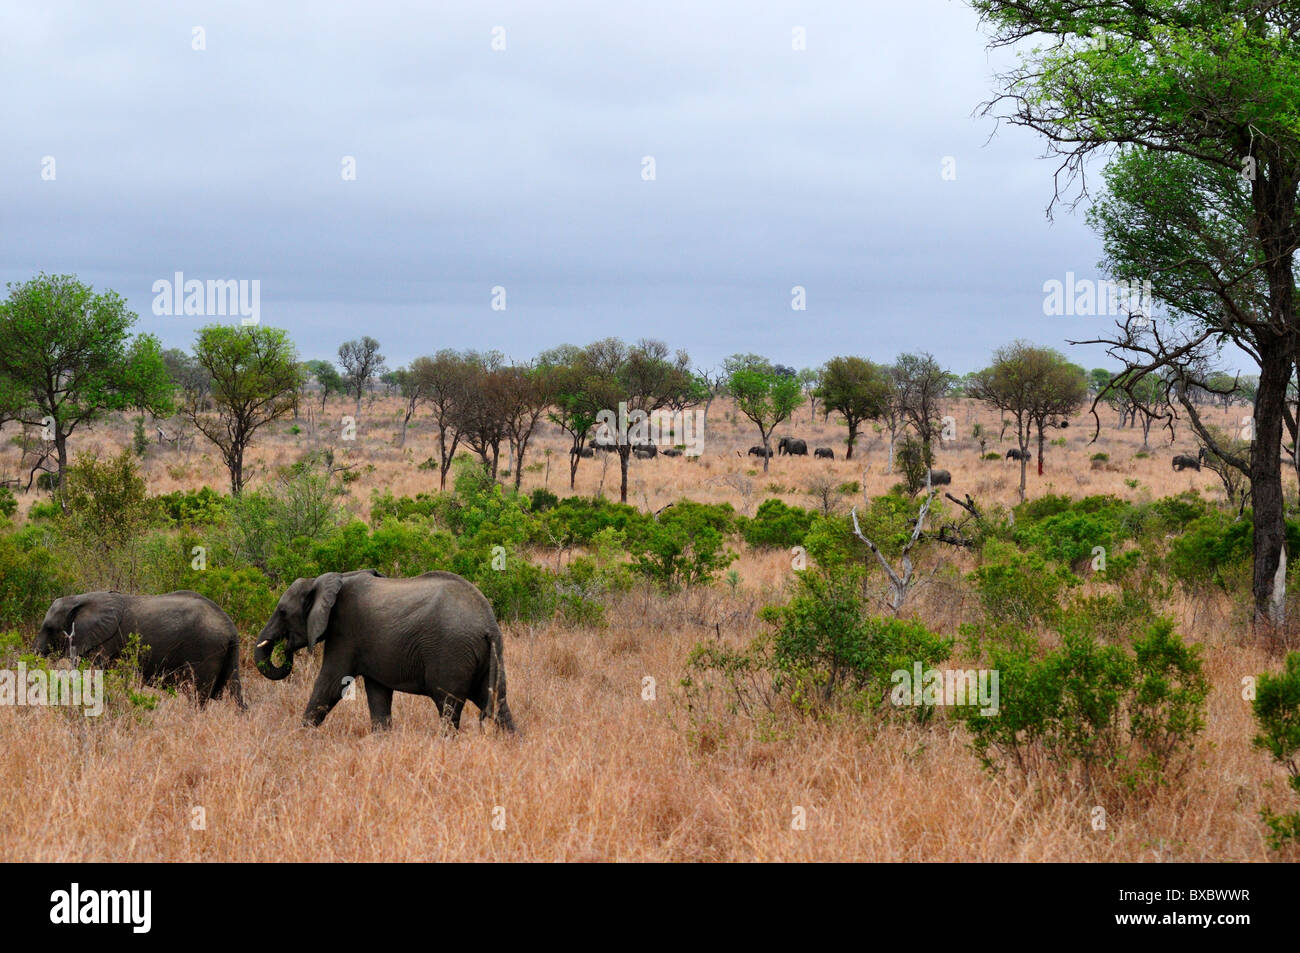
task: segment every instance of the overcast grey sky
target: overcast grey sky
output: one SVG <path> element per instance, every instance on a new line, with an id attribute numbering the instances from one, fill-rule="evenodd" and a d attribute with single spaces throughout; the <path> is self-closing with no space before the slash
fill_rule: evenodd
<path id="1" fill-rule="evenodd" d="M 929 350 L 959 373 L 982 366 L 994 348 L 1018 337 L 1061 348 L 1085 367 L 1111 363 L 1098 351 L 1064 346 L 1109 327 L 1110 319 L 1043 316 L 1043 283 L 1070 272 L 1096 278 L 1100 246 L 1078 214 L 1044 218 L 1054 167 L 1033 135 L 974 117 L 1007 53 L 988 54 L 974 14 L 959 0 L 731 3 L 702 0 L 641 4 L 557 3 L 39 3 L 0 12 L 0 281 L 65 271 L 121 293 L 166 346 L 189 347 L 202 318 L 153 315 L 153 281 L 173 276 L 261 280 L 261 322 L 289 329 L 304 357 L 334 357 L 339 342 L 367 333 L 380 339 L 391 366 L 442 347 L 498 349 L 519 360 L 562 342 L 657 336 L 707 366 L 738 350 L 801 367 L 847 352 L 887 361 L 904 350 Z M 807 311 L 790 309 L 795 285 L 807 288 Z M 491 310 L 491 288 L 505 286 L 507 310 Z M 341 176 L 343 156 L 355 156 L 356 180 Z M 807 50 L 791 49 L 794 27 L 806 30 Z M 655 157 L 655 181 L 641 178 L 645 155 Z M 955 159 L 956 179 L 941 178 L 944 156 Z M 505 51 L 492 49 L 494 27 L 504 27 Z M 47 155 L 54 158 L 55 179 L 41 178 Z M 202 27 L 206 49 L 194 50 L 194 27 Z"/>

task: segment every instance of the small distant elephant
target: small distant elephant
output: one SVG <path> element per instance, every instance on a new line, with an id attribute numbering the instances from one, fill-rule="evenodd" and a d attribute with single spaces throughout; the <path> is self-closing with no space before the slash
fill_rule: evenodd
<path id="1" fill-rule="evenodd" d="M 788 437 L 783 437 L 778 442 L 777 454 L 800 455 L 807 456 L 807 445 L 805 440 Z"/>
<path id="2" fill-rule="evenodd" d="M 1012 459 L 1026 462 L 1032 459 L 1032 453 L 1028 451 L 1023 451 L 1017 448 L 1012 448 L 1005 454 L 1005 459 Z"/>
<path id="3" fill-rule="evenodd" d="M 934 486 L 951 484 L 951 475 L 949 471 L 940 469 L 930 469 L 928 473 L 930 484 Z"/>
<path id="4" fill-rule="evenodd" d="M 633 448 L 633 454 L 639 459 L 650 459 L 656 457 L 658 450 L 656 446 L 652 444 L 646 444 L 642 445 L 635 445 Z"/>
<path id="5" fill-rule="evenodd" d="M 580 450 L 578 454 L 580 458 L 593 458 L 595 450 L 590 447 L 585 447 Z"/>
<path id="6" fill-rule="evenodd" d="M 276 681 L 290 675 L 294 651 L 325 642 L 324 655 L 303 719 L 308 726 L 317 726 L 352 688 L 355 677 L 363 677 L 373 730 L 389 728 L 394 691 L 431 697 L 457 729 L 465 701 L 473 701 L 480 711 L 480 721 L 489 716 L 502 728 L 515 730 L 507 700 L 502 638 L 490 603 L 476 586 L 455 573 L 437 571 L 410 578 L 388 578 L 371 569 L 297 579 L 285 592 L 255 645 L 254 661 L 264 676 Z M 285 664 L 275 665 L 271 653 L 283 642 Z"/>
<path id="7" fill-rule="evenodd" d="M 103 664 L 119 657 L 131 633 L 138 633 L 143 648 L 140 660 L 141 674 L 147 682 L 165 684 L 192 682 L 200 708 L 211 698 L 219 698 L 228 685 L 239 709 L 245 709 L 239 673 L 239 636 L 235 624 L 219 606 L 197 592 L 182 590 L 160 595 L 129 595 L 114 591 L 98 591 L 56 599 L 47 612 L 36 640 L 35 650 L 44 657 L 53 654 L 92 658 Z"/>
<path id="8" fill-rule="evenodd" d="M 833 448 L 820 447 L 815 449 L 814 454 L 815 458 L 835 459 L 834 458 Z"/>
<path id="9" fill-rule="evenodd" d="M 763 457 L 769 457 L 773 456 L 773 452 L 768 448 L 759 445 L 755 445 L 748 449 L 748 455 Z"/>
<path id="10" fill-rule="evenodd" d="M 1199 472 L 1204 458 L 1205 451 L 1203 447 L 1196 456 L 1184 455 L 1183 454 L 1175 455 L 1172 459 L 1172 469 L 1176 471 L 1181 471 L 1188 468 L 1195 470 Z"/>
<path id="11" fill-rule="evenodd" d="M 662 455 L 666 457 L 678 457 L 682 455 L 682 451 L 675 448 L 667 448 L 662 451 Z"/>

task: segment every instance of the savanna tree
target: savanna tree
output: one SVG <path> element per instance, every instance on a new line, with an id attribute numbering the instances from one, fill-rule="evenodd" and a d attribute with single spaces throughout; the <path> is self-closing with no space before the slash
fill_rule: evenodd
<path id="1" fill-rule="evenodd" d="M 362 399 L 375 379 L 386 371 L 385 358 L 379 351 L 380 343 L 372 337 L 364 336 L 360 339 L 346 342 L 338 348 L 339 362 L 343 370 L 342 375 L 346 391 L 355 397 L 355 414 L 359 419 Z"/>
<path id="2" fill-rule="evenodd" d="M 138 316 L 129 310 L 123 297 L 110 290 L 100 293 L 71 275 L 40 275 L 27 281 L 8 285 L 8 297 L 0 303 L 0 415 L 37 427 L 54 446 L 60 492 L 68 465 L 67 439 L 80 427 L 88 427 L 107 412 L 138 408 L 162 417 L 172 412 L 173 387 L 159 342 L 150 334 L 130 335 Z"/>
<path id="3" fill-rule="evenodd" d="M 1150 296 L 1167 314 L 1162 322 L 1144 308 L 1129 309 L 1113 336 L 1093 339 L 1127 364 L 1137 381 L 1162 370 L 1199 440 L 1213 447 L 1214 438 L 1189 397 L 1195 366 L 1208 366 L 1207 353 L 1230 341 L 1248 354 L 1260 369 L 1249 460 L 1221 446 L 1219 456 L 1250 475 L 1253 525 L 1253 591 L 1255 619 L 1276 626 L 1284 622 L 1286 563 L 1281 451 L 1288 387 L 1300 342 L 1293 257 L 1300 242 L 1300 101 L 1295 93 L 1300 64 L 1300 11 L 1294 3 L 1225 0 L 1209 3 L 1119 0 L 972 0 L 998 48 L 1035 41 L 1013 69 L 999 76 L 1000 91 L 985 110 L 1039 133 L 1060 162 L 1051 207 L 1077 184 L 1076 202 L 1089 196 L 1085 170 L 1090 159 L 1109 154 L 1105 199 L 1094 205 L 1089 219 L 1103 236 L 1106 270 L 1117 280 L 1149 282 Z"/>
<path id="4" fill-rule="evenodd" d="M 258 325 L 247 326 L 211 325 L 199 330 L 194 350 L 196 361 L 211 375 L 213 412 L 209 412 L 195 402 L 187 403 L 181 411 L 206 438 L 218 447 L 229 472 L 232 495 L 239 496 L 246 483 L 245 454 L 256 431 L 267 424 L 292 412 L 303 375 L 293 344 L 284 330 Z"/>
<path id="5" fill-rule="evenodd" d="M 848 432 L 846 440 L 847 449 L 845 459 L 852 459 L 859 429 L 865 421 L 877 419 L 883 415 L 894 393 L 894 380 L 888 369 L 863 358 L 849 356 L 833 357 L 821 370 L 818 385 L 813 391 L 813 396 L 821 400 L 827 410 L 839 413 L 844 419 Z"/>
<path id="6" fill-rule="evenodd" d="M 763 457 L 763 469 L 766 473 L 769 466 L 770 438 L 775 427 L 790 418 L 803 399 L 801 385 L 796 376 L 779 374 L 773 366 L 738 359 L 728 380 L 727 387 L 741 413 L 753 422 L 760 432 L 761 445 L 767 452 Z"/>

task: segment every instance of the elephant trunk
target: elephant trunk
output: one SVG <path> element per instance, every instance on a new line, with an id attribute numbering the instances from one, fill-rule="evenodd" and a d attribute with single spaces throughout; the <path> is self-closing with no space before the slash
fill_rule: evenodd
<path id="1" fill-rule="evenodd" d="M 279 641 L 267 638 L 259 640 L 255 646 L 254 653 L 254 661 L 259 671 L 267 678 L 273 680 L 280 680 L 286 677 L 291 673 L 293 665 L 293 652 L 285 642 L 285 661 L 283 666 L 276 666 L 272 659 L 272 654 Z"/>

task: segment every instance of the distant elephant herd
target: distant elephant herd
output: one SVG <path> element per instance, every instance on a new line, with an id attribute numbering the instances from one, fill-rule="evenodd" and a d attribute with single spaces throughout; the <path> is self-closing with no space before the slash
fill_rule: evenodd
<path id="1" fill-rule="evenodd" d="M 323 660 L 304 714 L 305 724 L 318 726 L 336 703 L 353 692 L 355 679 L 362 677 L 373 730 L 388 728 L 394 691 L 432 697 L 443 715 L 457 728 L 465 701 L 475 702 L 482 720 L 490 717 L 500 728 L 515 730 L 507 700 L 502 636 L 489 601 L 473 583 L 451 572 L 429 572 L 414 578 L 388 578 L 371 569 L 297 579 L 285 592 L 256 641 L 253 660 L 263 675 L 275 681 L 291 674 L 294 652 L 324 642 Z M 236 705 L 245 710 L 239 671 L 239 634 L 233 621 L 217 604 L 196 592 L 184 590 L 160 595 L 129 595 L 118 592 L 94 592 L 57 599 L 49 608 L 36 640 L 37 653 L 91 659 L 101 665 L 120 657 L 131 634 L 140 635 L 140 670 L 146 681 L 157 684 L 192 683 L 200 707 L 229 688 Z M 277 649 L 282 652 L 282 663 L 272 660 Z"/>

